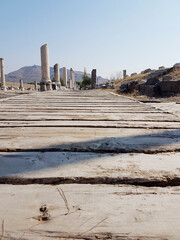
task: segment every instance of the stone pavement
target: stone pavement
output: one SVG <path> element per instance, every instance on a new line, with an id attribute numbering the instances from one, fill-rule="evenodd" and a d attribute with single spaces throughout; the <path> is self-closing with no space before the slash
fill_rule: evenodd
<path id="1" fill-rule="evenodd" d="M 0 222 L 3 222 L 5 239 L 130 239 L 180 239 L 180 160 L 180 117 L 172 112 L 159 109 L 158 106 L 153 106 L 120 96 L 102 91 L 69 91 L 40 92 L 12 97 L 0 100 L 0 197 L 1 201 L 0 208 Z M 50 216 L 47 221 L 39 221 L 39 209 L 43 204 L 47 205 Z"/>

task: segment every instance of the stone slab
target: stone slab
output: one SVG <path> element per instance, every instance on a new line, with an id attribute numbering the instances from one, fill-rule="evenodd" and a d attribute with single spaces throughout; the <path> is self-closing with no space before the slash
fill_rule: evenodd
<path id="1" fill-rule="evenodd" d="M 19 127 L 59 127 L 81 127 L 86 128 L 84 127 L 91 128 L 137 128 L 142 129 L 140 128 L 149 129 L 180 129 L 180 122 L 168 121 L 170 122 L 154 121 L 155 122 L 147 121 L 89 121 L 88 119 L 83 121 L 81 120 L 76 120 L 70 121 L 64 120 L 54 120 L 52 119 L 48 121 L 43 120 L 39 115 L 39 118 L 35 119 L 33 120 L 35 121 L 28 120 L 18 121 L 14 119 L 10 119 L 9 121 L 1 121 L 0 124 L 0 128 L 9 127 L 14 127 L 12 128 Z"/>
<path id="2" fill-rule="evenodd" d="M 13 151 L 22 150 L 34 150 L 39 149 L 59 151 L 75 151 L 104 152 L 145 152 L 149 153 L 154 152 L 179 151 L 180 147 L 180 130 L 176 129 L 162 130 L 164 129 L 137 129 L 129 128 L 125 129 L 107 128 L 94 128 L 66 127 L 59 128 L 55 127 L 42 127 L 34 128 L 30 127 L 6 128 L 1 128 L 0 143 L 0 150 L 3 151 L 9 150 Z"/>
<path id="3" fill-rule="evenodd" d="M 24 186 L 0 185 L 0 196 L 1 200 L 0 209 L 0 222 L 4 221 L 6 239 L 35 239 L 39 240 L 56 239 L 112 239 L 142 240 L 153 239 L 165 239 L 178 240 L 180 237 L 179 219 L 180 211 L 180 187 L 164 188 L 149 188 L 128 186 L 90 185 L 69 185 L 53 186 L 32 185 Z M 39 208 L 46 203 L 51 217 L 49 221 L 44 222 L 40 222 L 35 218 L 40 215 Z M 64 202 L 57 189 L 57 187 L 61 188 L 65 194 L 70 211 L 67 215 L 67 209 Z"/>
<path id="4" fill-rule="evenodd" d="M 164 181 L 167 177 L 171 179 L 179 177 L 180 171 L 180 153 L 174 153 L 148 154 L 101 154 L 86 152 L 88 153 L 60 152 L 30 152 L 8 153 L 0 152 L 0 177 L 7 177 L 32 178 L 54 178 L 58 177 L 65 178 L 101 178 L 108 177 L 106 178 L 133 179 L 136 181 L 142 179 L 149 181 Z"/>

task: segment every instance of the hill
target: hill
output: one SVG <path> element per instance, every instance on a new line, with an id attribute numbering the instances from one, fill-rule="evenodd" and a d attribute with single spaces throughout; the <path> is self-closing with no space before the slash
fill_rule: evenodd
<path id="1" fill-rule="evenodd" d="M 9 82 L 19 82 L 20 79 L 23 79 L 23 82 L 26 83 L 33 82 L 35 81 L 40 82 L 41 78 L 41 66 L 35 65 L 31 66 L 27 66 L 23 67 L 18 70 L 12 72 L 6 75 L 6 81 Z M 75 71 L 75 79 L 76 83 L 77 81 L 81 82 L 82 80 L 83 72 L 79 71 Z M 103 78 L 100 76 L 98 76 L 98 82 L 99 84 L 104 83 L 108 81 L 108 79 Z M 54 70 L 53 67 L 50 67 L 50 76 L 52 80 L 54 74 Z M 70 71 L 71 70 L 67 69 L 67 74 L 68 80 L 70 77 Z M 60 68 L 60 74 L 62 77 L 63 72 L 62 68 Z M 90 74 L 87 75 L 90 76 Z"/>
<path id="2" fill-rule="evenodd" d="M 115 89 L 116 89 L 121 93 L 129 94 L 144 95 L 151 97 L 166 97 L 173 96 L 179 94 L 180 94 L 180 64 L 175 64 L 173 67 L 169 68 L 162 68 L 162 67 L 157 70 L 153 70 L 149 69 L 143 71 L 139 74 L 133 75 L 124 79 L 120 79 L 115 81 Z"/>

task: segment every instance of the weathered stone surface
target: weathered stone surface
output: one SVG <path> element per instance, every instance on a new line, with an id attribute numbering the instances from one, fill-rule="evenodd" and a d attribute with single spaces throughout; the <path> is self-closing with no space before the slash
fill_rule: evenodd
<path id="1" fill-rule="evenodd" d="M 159 82 L 159 79 L 156 77 L 152 78 L 148 78 L 148 79 L 145 84 L 148 85 L 154 85 Z"/>
<path id="2" fill-rule="evenodd" d="M 63 74 L 64 86 L 67 87 L 67 71 L 66 67 L 63 67 Z"/>
<path id="3" fill-rule="evenodd" d="M 180 81 L 163 81 L 158 83 L 157 82 L 156 86 L 158 89 L 161 96 L 169 96 L 175 94 L 180 93 Z"/>
<path id="4" fill-rule="evenodd" d="M 34 81 L 34 89 L 37 90 L 38 90 L 38 88 L 37 81 Z"/>
<path id="5" fill-rule="evenodd" d="M 154 86 L 155 85 L 149 85 L 143 84 L 139 86 L 139 92 L 141 95 L 145 95 L 151 97 L 153 97 L 155 95 Z"/>
<path id="6" fill-rule="evenodd" d="M 74 89 L 75 84 L 75 80 L 74 71 L 71 67 L 70 72 L 70 89 Z"/>
<path id="7" fill-rule="evenodd" d="M 5 226 L 5 238 L 9 239 L 14 238 L 20 238 L 32 240 L 37 239 L 50 240 L 61 239 L 118 239 L 135 240 L 140 239 L 144 240 L 151 239 L 169 239 L 178 240 L 180 235 L 179 222 L 180 208 L 179 187 L 167 188 L 148 188 L 142 187 L 105 185 L 69 184 L 71 185 L 59 185 L 58 188 L 63 190 L 66 197 L 69 210 L 68 212 L 66 205 L 55 186 L 42 186 L 36 185 L 22 186 L 0 185 L 0 192 L 1 199 L 0 212 L 0 221 L 4 220 Z M 45 203 L 49 210 L 50 220 L 45 222 L 39 222 L 36 217 L 39 216 L 39 208 Z"/>
<path id="8" fill-rule="evenodd" d="M 52 88 L 50 76 L 49 59 L 49 52 L 48 45 L 46 44 L 42 46 L 41 47 L 41 62 L 42 78 L 40 84 L 41 91 L 51 90 Z"/>
<path id="9" fill-rule="evenodd" d="M 173 154 L 166 153 L 152 154 L 148 155 L 140 153 L 128 153 L 114 154 L 106 153 L 108 154 L 85 152 L 86 153 L 78 152 L 26 152 L 12 153 L 0 152 L 0 182 L 2 183 L 4 177 L 8 177 L 10 179 L 17 178 L 22 179 L 22 184 L 24 178 L 29 179 L 29 183 L 35 179 L 51 178 L 51 179 L 56 178 L 65 179 L 69 179 L 79 182 L 80 177 L 84 182 L 89 180 L 89 183 L 93 182 L 97 178 L 99 182 L 104 178 L 113 179 L 117 178 L 117 184 L 121 182 L 135 184 L 143 185 L 143 182 L 151 183 L 155 185 L 161 182 L 162 185 L 168 184 L 168 179 L 177 179 L 177 185 L 180 180 L 179 176 L 180 162 L 180 153 L 171 153 Z"/>
<path id="10" fill-rule="evenodd" d="M 137 75 L 137 73 L 132 73 L 131 76 L 133 76 Z"/>
<path id="11" fill-rule="evenodd" d="M 145 79 L 144 81 L 142 80 L 131 80 L 133 81 L 123 82 L 120 87 L 120 92 L 125 93 L 127 93 L 132 92 L 136 90 L 139 91 L 139 86 L 144 83 L 145 83 Z"/>
<path id="12" fill-rule="evenodd" d="M 132 99 L 101 91 L 73 91 L 67 89 L 63 91 L 35 92 L 31 94 L 24 94 L 0 100 L 0 127 L 1 131 L 0 140 L 0 183 L 4 183 L 0 187 L 0 224 L 4 219 L 5 229 L 5 239 L 35 239 L 39 240 L 58 239 L 124 239 L 129 240 L 166 239 L 164 238 L 179 240 L 180 233 L 179 226 L 180 179 L 179 175 L 180 121 L 179 114 L 175 114 L 166 107 L 160 107 L 142 103 Z M 39 208 L 46 203 L 50 217 L 49 221 L 39 221 Z"/>
<path id="13" fill-rule="evenodd" d="M 149 74 L 148 76 L 148 80 L 150 78 L 158 78 L 168 74 L 173 71 L 173 68 L 166 68 L 168 69 L 164 69 L 158 70 Z"/>
<path id="14" fill-rule="evenodd" d="M 126 70 L 123 70 L 123 78 L 125 79 L 127 77 L 127 73 Z"/>
<path id="15" fill-rule="evenodd" d="M 23 82 L 22 78 L 21 80 L 20 78 L 20 85 L 19 89 L 22 91 L 24 91 Z"/>
<path id="16" fill-rule="evenodd" d="M 162 81 L 169 81 L 173 80 L 173 77 L 170 75 L 166 75 L 162 77 Z"/>
<path id="17" fill-rule="evenodd" d="M 2 58 L 0 58 L 0 62 L 1 76 L 1 88 L 2 90 L 6 90 L 5 79 L 4 64 L 4 59 Z"/>
<path id="18" fill-rule="evenodd" d="M 160 70 L 165 69 L 165 67 L 164 66 L 160 66 L 159 69 Z"/>
<path id="19" fill-rule="evenodd" d="M 96 69 L 93 69 L 91 73 L 91 88 L 94 89 L 96 88 Z"/>
<path id="20" fill-rule="evenodd" d="M 55 64 L 54 67 L 54 82 L 55 80 L 54 84 L 56 85 L 55 89 L 56 87 L 59 88 L 61 87 L 60 79 L 60 75 L 59 64 Z"/>
<path id="21" fill-rule="evenodd" d="M 149 67 L 148 69 L 146 69 L 140 73 L 143 74 L 150 73 L 152 71 Z"/>
<path id="22" fill-rule="evenodd" d="M 180 68 L 180 63 L 176 63 L 176 65 L 175 63 L 173 67 L 176 68 Z"/>

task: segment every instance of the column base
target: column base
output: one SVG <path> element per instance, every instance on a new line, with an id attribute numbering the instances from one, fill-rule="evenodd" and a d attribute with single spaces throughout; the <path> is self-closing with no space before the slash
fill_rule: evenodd
<path id="1" fill-rule="evenodd" d="M 7 90 L 6 86 L 1 86 L 1 90 L 6 91 Z"/>
<path id="2" fill-rule="evenodd" d="M 48 91 L 52 90 L 52 85 L 53 84 L 49 83 L 47 84 L 46 85 L 46 90 Z"/>
<path id="3" fill-rule="evenodd" d="M 48 91 L 52 90 L 52 83 L 50 82 L 40 82 L 40 91 Z"/>

